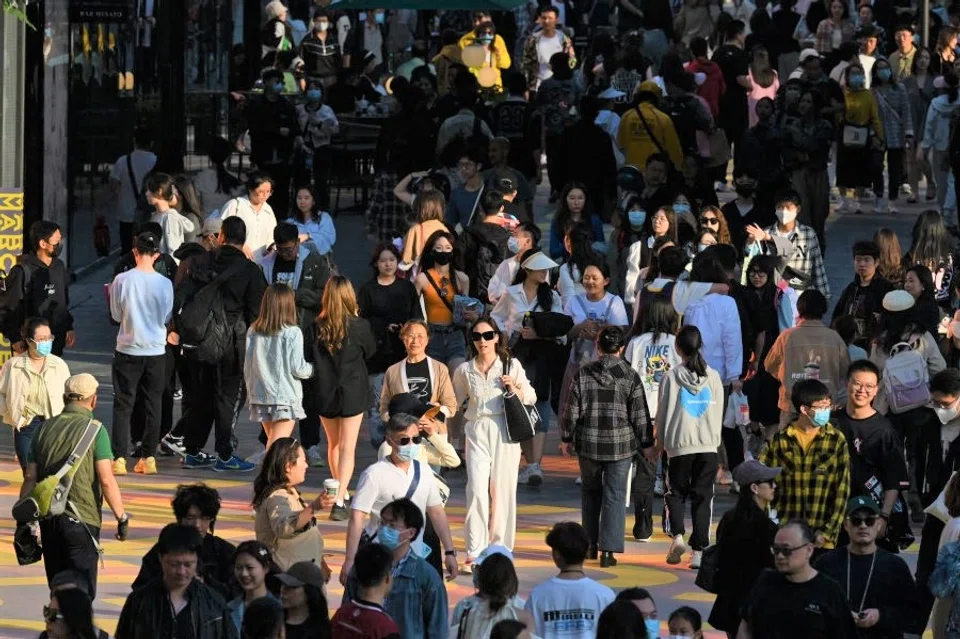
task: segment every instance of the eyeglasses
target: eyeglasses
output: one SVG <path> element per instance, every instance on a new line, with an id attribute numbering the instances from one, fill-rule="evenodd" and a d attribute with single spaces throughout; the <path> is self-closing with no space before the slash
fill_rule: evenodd
<path id="1" fill-rule="evenodd" d="M 422 440 L 422 435 L 417 435 L 415 436 L 407 436 L 401 437 L 396 440 L 396 443 L 401 446 L 405 446 L 410 444 L 411 442 L 414 444 L 420 444 Z"/>
<path id="2" fill-rule="evenodd" d="M 60 620 L 64 620 L 64 615 L 58 610 L 54 610 L 49 607 L 45 605 L 43 608 L 43 617 L 45 621 L 49 623 L 53 623 Z"/>
<path id="3" fill-rule="evenodd" d="M 878 517 L 874 515 L 869 515 L 867 516 L 852 516 L 847 518 L 851 525 L 855 527 L 865 526 L 870 527 L 874 526 L 876 524 Z"/>
<path id="4" fill-rule="evenodd" d="M 491 331 L 477 332 L 472 332 L 471 335 L 472 340 L 476 342 L 481 340 L 486 341 L 492 341 L 497 335 L 496 331 L 490 330 Z"/>
<path id="5" fill-rule="evenodd" d="M 719 225 L 719 219 L 715 217 L 700 217 L 699 220 L 701 224 L 706 225 Z"/>
<path id="6" fill-rule="evenodd" d="M 877 384 L 851 383 L 851 388 L 856 391 L 865 390 L 871 392 L 877 390 L 878 386 Z"/>
<path id="7" fill-rule="evenodd" d="M 785 558 L 789 559 L 794 552 L 810 544 L 809 542 L 796 547 L 772 545 L 770 549 L 773 556 L 781 555 Z"/>
<path id="8" fill-rule="evenodd" d="M 762 278 L 767 277 L 767 273 L 763 271 L 750 271 L 748 274 L 749 277 L 758 278 Z"/>

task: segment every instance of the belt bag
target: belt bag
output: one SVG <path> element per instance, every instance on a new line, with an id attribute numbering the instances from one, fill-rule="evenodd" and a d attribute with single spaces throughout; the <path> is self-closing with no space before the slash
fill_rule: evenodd
<path id="1" fill-rule="evenodd" d="M 869 129 L 865 126 L 857 126 L 849 124 L 844 124 L 842 134 L 842 142 L 844 146 L 854 148 L 863 148 L 867 146 L 869 135 Z"/>

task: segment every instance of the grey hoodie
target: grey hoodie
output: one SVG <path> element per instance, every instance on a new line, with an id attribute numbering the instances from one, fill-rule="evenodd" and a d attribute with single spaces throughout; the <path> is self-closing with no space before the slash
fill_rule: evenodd
<path id="1" fill-rule="evenodd" d="M 692 372 L 684 363 L 675 367 L 666 375 L 661 383 L 656 423 L 657 440 L 670 458 L 697 453 L 716 453 L 720 445 L 724 398 L 723 385 L 716 371 L 708 367 L 706 377 L 701 377 Z"/>
<path id="2" fill-rule="evenodd" d="M 949 146 L 950 120 L 960 105 L 960 99 L 951 102 L 948 95 L 940 95 L 933 99 L 929 106 L 921 145 L 923 149 L 932 148 L 937 151 L 946 151 Z"/>

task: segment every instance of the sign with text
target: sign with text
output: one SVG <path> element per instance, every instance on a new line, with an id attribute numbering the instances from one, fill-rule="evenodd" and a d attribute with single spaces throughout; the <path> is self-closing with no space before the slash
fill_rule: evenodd
<path id="1" fill-rule="evenodd" d="M 0 268 L 5 276 L 16 263 L 18 256 L 22 253 L 24 240 L 23 225 L 23 195 L 21 190 L 0 187 Z M 0 365 L 11 357 L 10 344 L 6 338 L 0 336 Z"/>
<path id="2" fill-rule="evenodd" d="M 70 0 L 70 21 L 76 23 L 84 22 L 99 23 L 109 23 L 126 22 L 129 14 L 128 4 L 127 0 Z"/>

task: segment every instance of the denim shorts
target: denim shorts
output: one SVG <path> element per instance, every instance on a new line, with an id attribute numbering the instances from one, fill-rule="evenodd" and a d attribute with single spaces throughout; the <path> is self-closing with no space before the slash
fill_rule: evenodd
<path id="1" fill-rule="evenodd" d="M 550 423 L 553 417 L 553 412 L 549 400 L 541 400 L 536 402 L 535 407 L 536 407 L 541 419 L 535 428 L 535 433 L 547 433 L 549 430 Z"/>
<path id="2" fill-rule="evenodd" d="M 443 363 L 447 363 L 455 359 L 466 359 L 466 346 L 463 328 L 451 325 L 444 325 L 430 324 L 430 336 L 426 351 L 428 356 Z"/>

